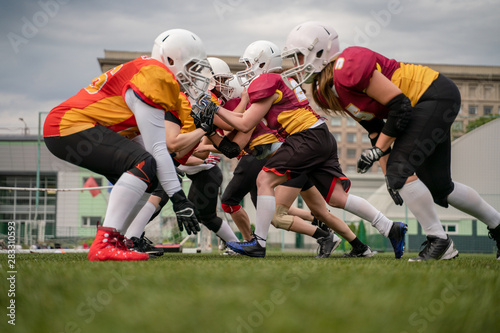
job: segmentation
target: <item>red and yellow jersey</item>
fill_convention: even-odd
[[[349,47],[340,54],[335,63],[333,75],[335,90],[342,106],[351,116],[359,121],[364,120],[368,121],[374,118],[386,119],[389,111],[385,106],[379,103],[370,97],[365,93],[374,71],[377,70],[389,79],[410,99],[413,106],[415,105],[431,84],[438,77],[439,73],[427,67],[419,65],[397,62],[396,60],[387,58],[377,53],[362,47]]]
[[[260,75],[254,79],[248,88],[248,93],[250,98],[250,102],[253,103],[271,96],[277,92],[279,96],[264,118],[264,125],[273,130],[276,130],[281,137],[285,138],[292,134],[308,129],[321,118],[309,105],[307,98],[302,90],[293,79],[289,79],[297,86],[293,90],[289,89],[279,74],[271,73],[266,73]]]
[[[73,134],[100,124],[128,138],[132,138],[140,134],[134,115],[125,102],[124,95],[128,88],[133,89],[137,96],[153,107],[167,111],[174,111],[180,108],[181,101],[179,97],[180,88],[174,76],[164,64],[151,58],[144,56],[118,66],[110,70],[93,80],[89,86],[81,90],[75,95],[51,110],[44,123],[44,137],[55,137]]]

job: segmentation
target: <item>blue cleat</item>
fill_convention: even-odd
[[[396,259],[400,259],[403,256],[405,243],[405,235],[408,229],[407,224],[402,222],[393,222],[390,232],[388,237],[393,247]]]
[[[266,252],[266,248],[260,245],[257,239],[258,236],[254,235],[251,241],[245,242],[227,242],[227,246],[232,250],[240,254],[252,257],[265,257]]]

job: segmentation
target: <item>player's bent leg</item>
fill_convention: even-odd
[[[231,214],[231,217],[240,231],[244,240],[249,241],[252,237],[251,227],[250,222],[248,215],[244,209],[239,205],[233,205],[221,204],[222,208],[224,212]]]

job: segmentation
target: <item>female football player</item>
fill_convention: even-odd
[[[148,260],[148,254],[131,251],[123,244],[123,234],[155,188],[158,180],[172,201],[180,227],[185,227],[188,233],[200,231],[193,205],[186,197],[180,186],[173,163],[166,145],[164,118],[166,111],[180,110],[179,85],[195,96],[207,90],[209,81],[198,73],[205,68],[209,68],[203,46],[198,36],[186,30],[173,29],[164,38],[176,46],[159,61],[145,56],[118,66],[95,79],[92,83],[77,94],[53,109],[48,115],[44,125],[44,141],[50,151],[57,157],[105,176],[114,184],[110,197],[103,225],[98,227],[97,234],[88,254],[89,261],[122,260]],[[132,140],[141,133],[144,147]],[[190,54],[179,50],[191,50]]]
[[[249,45],[240,61],[247,63],[247,69],[237,74],[242,85],[247,85],[251,106],[240,116],[223,108],[219,108],[217,115],[239,131],[249,132],[264,118],[267,126],[276,131],[285,141],[269,159],[257,179],[258,194],[257,199],[257,217],[254,238],[249,242],[227,244],[235,251],[250,256],[265,256],[266,239],[270,223],[286,223],[290,218],[286,210],[277,209],[274,193],[274,188],[289,179],[306,173],[329,205],[342,208],[369,221],[383,234],[390,237],[394,247],[399,249],[396,253],[396,257],[401,257],[406,227],[404,223],[393,223],[362,198],[347,194],[351,181],[343,174],[338,161],[336,142],[324,121],[310,106],[304,93],[295,82],[292,90],[283,81],[280,75],[272,72],[281,69],[281,56],[279,48],[273,43],[266,41],[258,41]],[[349,256],[372,256],[372,250],[356,238],[349,240],[353,249]]]
[[[294,67],[282,74],[284,78],[296,78],[299,84],[311,82],[314,99],[322,109],[349,115],[368,131],[373,147],[363,152],[358,162],[358,172],[365,173],[375,161],[379,162],[386,176],[388,190],[397,205],[405,202],[423,228],[427,236],[426,246],[413,261],[433,259],[451,259],[458,255],[453,242],[444,231],[433,203],[446,207],[450,205],[471,215],[487,224],[491,237],[496,240],[498,249],[496,258],[500,260],[500,213],[483,200],[475,190],[463,184],[452,181],[450,168],[451,158],[450,128],[460,109],[461,99],[458,88],[450,79],[428,67],[398,62],[368,49],[360,47],[350,47],[341,52],[339,48],[338,35],[332,27],[318,22],[309,22],[296,26],[288,36],[282,57],[294,60]]]

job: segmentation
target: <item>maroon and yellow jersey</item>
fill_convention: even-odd
[[[279,74],[271,73],[266,73],[260,75],[254,79],[248,88],[248,93],[250,98],[250,102],[253,103],[271,96],[276,93],[280,94],[264,118],[264,124],[272,130],[276,130],[281,137],[285,138],[292,134],[308,129],[321,118],[309,105],[307,98],[301,88],[295,83],[296,86],[294,90],[289,89]]]
[[[248,143],[242,151],[244,153],[249,153],[253,150],[256,145],[261,145],[278,142],[283,142],[284,140],[277,132],[277,130],[273,130],[266,126],[262,120],[257,125],[253,130],[250,138]],[[228,110],[233,111],[239,104],[242,99],[238,97],[230,100],[225,103],[224,107]],[[229,135],[234,135],[238,132],[235,130]],[[252,104],[250,102],[247,108]]]
[[[134,115],[125,102],[124,95],[128,88],[133,89],[137,96],[153,107],[167,111],[179,109],[181,102],[179,98],[180,88],[174,76],[164,64],[151,58],[144,56],[118,66],[108,71],[92,81],[89,86],[81,90],[75,95],[51,110],[44,123],[44,137],[53,137],[70,135],[100,124],[128,138],[132,138],[140,134]]]
[[[176,117],[179,120],[181,128],[181,134],[191,132],[197,129],[193,118],[191,114],[191,105],[187,97],[184,93],[180,93],[179,97],[180,101],[180,107],[176,110],[170,110],[170,113]],[[199,144],[197,144],[193,149],[181,158],[175,158],[181,164],[185,164],[187,160],[192,154]],[[211,99],[214,103],[219,104],[217,97],[211,92]]]
[[[385,106],[379,103],[370,97],[365,93],[374,71],[377,70],[389,79],[410,99],[413,106],[415,105],[431,84],[438,77],[439,73],[427,67],[419,65],[402,63],[395,60],[387,58],[366,48],[360,47],[349,47],[340,54],[335,63],[333,75],[335,90],[341,104],[348,113],[354,118],[359,121],[364,120],[368,121],[374,118],[386,119],[389,111]]]

